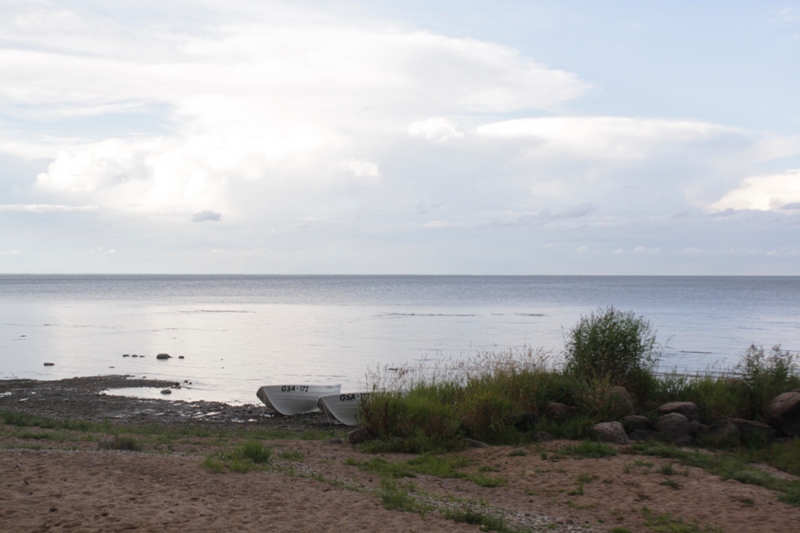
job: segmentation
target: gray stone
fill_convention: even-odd
[[[655,422],[654,427],[659,438],[668,442],[680,445],[687,445],[691,443],[691,426],[688,418],[682,414],[677,412],[672,412],[662,416]]]
[[[160,393],[163,395],[167,395],[172,394],[172,391],[169,389],[165,389],[160,391]]]
[[[768,424],[783,434],[794,437],[800,436],[800,392],[788,392],[779,395],[772,400],[765,411],[767,422]]]
[[[768,424],[762,422],[737,418],[731,418],[731,422],[735,424],[741,435],[742,441],[752,443],[765,443],[774,440],[778,435],[777,430]]]
[[[717,446],[739,446],[741,434],[736,424],[730,419],[726,417],[720,417],[714,419],[708,429],[704,437],[704,442]]]
[[[630,441],[639,442],[647,441],[655,439],[656,435],[653,431],[647,430],[636,429],[631,432],[628,436]]]
[[[632,415],[634,412],[634,408],[633,399],[629,392],[622,386],[613,386],[609,391],[612,404],[612,411],[618,416]]]
[[[659,413],[663,415],[677,412],[683,415],[691,421],[700,419],[698,408],[693,402],[670,402],[661,405],[658,409]]]
[[[648,430],[650,427],[650,423],[648,419],[644,416],[638,415],[630,415],[623,418],[621,422],[627,433],[630,433],[637,430]]]
[[[602,442],[607,442],[619,444],[629,444],[629,439],[621,423],[616,421],[612,422],[606,422],[595,424],[592,429],[592,433],[595,438]]]
[[[691,434],[695,440],[699,439],[705,436],[709,429],[709,426],[701,423],[701,422],[695,420],[690,422]]]

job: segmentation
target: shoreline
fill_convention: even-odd
[[[179,384],[174,381],[136,378],[129,375],[82,376],[58,380],[44,380],[22,379],[0,380],[0,409],[61,420],[72,419],[101,423],[106,422],[122,425],[138,425],[152,423],[167,426],[205,424],[220,428],[232,428],[262,427],[270,429],[290,429],[298,431],[323,428],[344,427],[320,413],[284,417],[269,411],[266,406],[254,404],[235,405],[214,401],[193,401],[140,398],[113,394],[114,389],[143,387],[166,390]]]

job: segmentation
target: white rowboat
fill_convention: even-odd
[[[359,425],[359,407],[368,396],[368,393],[341,393],[321,396],[318,401],[318,405],[323,412],[332,416],[342,423],[349,426],[354,426]]]
[[[292,384],[290,385],[281,385],[263,386],[258,389],[257,396],[264,404],[283,415],[293,415],[318,411],[317,401],[320,396],[338,394],[341,389],[341,385],[302,385]]]

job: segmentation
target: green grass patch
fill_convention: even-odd
[[[645,521],[645,526],[656,532],[681,533],[722,533],[721,529],[708,526],[701,526],[695,522],[686,522],[680,518],[674,518],[668,513],[656,515],[649,508],[645,507],[641,510]]]
[[[720,452],[713,454],[682,450],[672,445],[651,442],[635,444],[634,448],[645,454],[674,459],[685,465],[702,468],[711,473],[719,476],[723,479],[732,479],[747,484],[757,485],[779,492],[779,499],[794,506],[800,505],[800,481],[781,479],[751,465],[747,452]]]
[[[273,452],[271,448],[264,446],[260,441],[248,441],[231,450],[207,455],[199,465],[213,472],[220,473],[227,471],[236,472],[246,472],[254,470],[262,470],[268,468],[272,462]]]
[[[304,461],[305,457],[305,453],[295,450],[288,451],[284,451],[277,455],[282,460],[296,462],[300,462]]]
[[[613,447],[604,443],[592,441],[584,441],[574,445],[568,445],[562,448],[557,451],[558,455],[579,458],[599,458],[617,455],[617,450]]]
[[[383,507],[388,510],[399,510],[405,512],[417,513],[424,516],[431,508],[427,506],[419,504],[412,494],[415,490],[414,485],[409,483],[402,484],[392,480],[383,479],[378,491]]]

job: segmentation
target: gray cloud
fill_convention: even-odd
[[[203,211],[196,213],[192,217],[192,222],[220,221],[223,218],[221,213],[208,210],[203,210]]]

